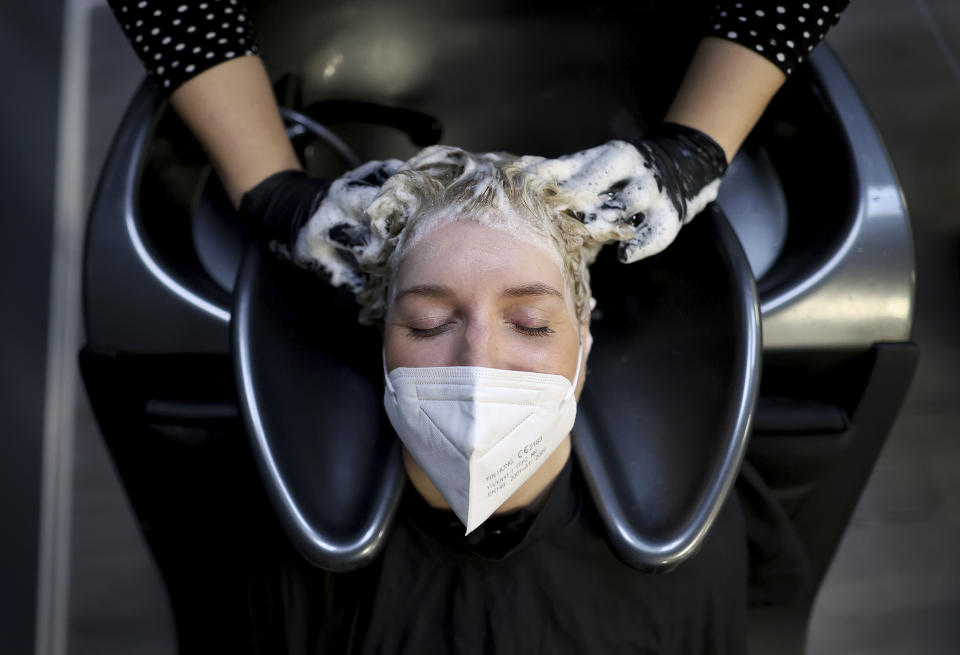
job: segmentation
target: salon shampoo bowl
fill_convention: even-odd
[[[594,343],[588,363],[588,375],[573,433],[574,448],[613,549],[628,564],[641,569],[670,569],[695,553],[732,488],[742,459],[758,389],[761,341],[757,293],[745,254],[718,206],[711,206],[664,255],[630,266],[619,264],[608,247],[591,270],[598,306],[593,318]],[[398,442],[382,410],[381,342],[377,331],[357,325],[354,300],[310,274],[278,261],[254,246],[248,249],[236,283],[231,329],[233,361],[243,417],[266,490],[287,533],[304,557],[323,569],[341,571],[363,566],[376,557],[385,543],[403,486]]]

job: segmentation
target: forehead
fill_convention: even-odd
[[[469,219],[454,219],[442,223],[422,235],[406,252],[396,272],[394,289],[423,284],[441,284],[465,290],[479,291],[540,281],[561,290],[569,298],[569,291],[564,283],[561,257],[551,240],[518,222],[504,222],[500,224],[483,223]]]

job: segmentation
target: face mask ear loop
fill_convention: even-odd
[[[578,362],[573,382],[571,387],[565,396],[564,400],[569,399],[575,392],[579,380],[579,376],[581,371],[583,350],[583,344],[581,340],[578,350]]]
[[[382,350],[381,354],[382,356],[382,365],[384,376],[385,383],[387,388],[391,394],[396,395],[393,385],[392,385],[387,371],[385,357],[385,350]]]

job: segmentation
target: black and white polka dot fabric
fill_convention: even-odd
[[[164,93],[169,94],[186,81],[221,62],[240,56],[258,54],[249,12],[239,0],[107,0],[117,19],[148,72]],[[707,34],[734,41],[768,59],[788,75],[797,67],[837,21],[850,0],[821,0],[817,2],[790,0],[743,0],[736,2],[725,1],[717,4],[710,18]]]
[[[792,0],[743,0],[736,2],[723,2],[717,4],[710,20],[709,35],[731,40],[752,50],[772,62],[788,75],[794,70],[824,37],[829,29],[838,21],[849,0],[796,1]]]
[[[257,53],[250,16],[244,5],[237,0],[108,0],[118,21],[150,75],[165,94],[169,94],[186,81],[221,62],[237,57]]]

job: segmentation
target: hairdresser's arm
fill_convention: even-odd
[[[355,259],[362,258],[367,247],[374,242],[367,225],[358,219],[384,180],[395,172],[401,162],[394,160],[369,162],[334,181],[306,176],[286,134],[270,82],[261,60],[256,56],[245,56],[219,64],[186,81],[170,95],[171,103],[207,152],[234,206],[239,208],[241,219],[257,240],[274,243],[297,263],[315,270],[335,286],[346,285],[355,290],[362,289],[364,282],[350,258],[340,254],[340,250],[350,251]],[[304,229],[315,212],[319,217],[311,229]]]
[[[260,58],[254,55],[239,57],[219,64],[188,80],[170,95],[171,104],[201,143],[212,161],[234,205],[238,207],[242,194],[275,172],[292,169],[300,169],[301,165],[286,135],[268,75]]]
[[[665,121],[680,124],[697,129],[713,138],[723,149],[729,162],[760,117],[770,100],[786,79],[786,75],[772,62],[747,48],[729,40],[706,36],[699,45],[676,96],[665,117]]]
[[[657,254],[670,245],[682,227],[714,200],[727,166],[788,75],[779,66],[736,42],[709,36],[702,39],[663,122],[645,138],[629,143],[618,141],[537,165],[545,175],[557,179],[562,188],[577,194],[578,202],[573,209],[584,217],[584,223],[598,241],[619,240],[618,258],[626,264]]]

